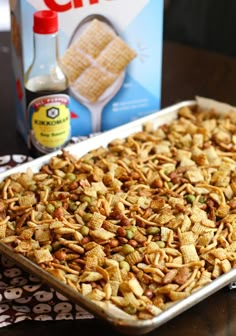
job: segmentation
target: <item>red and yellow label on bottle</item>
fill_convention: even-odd
[[[30,147],[34,147],[43,154],[51,152],[55,150],[60,149],[65,146],[68,142],[70,138],[70,112],[68,107],[69,101],[69,97],[65,94],[54,94],[50,95],[47,95],[36,98],[31,101],[28,107],[29,137]]]

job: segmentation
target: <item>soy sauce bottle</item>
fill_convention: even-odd
[[[29,68],[25,74],[24,83],[25,87],[27,112],[26,113],[26,120],[28,128],[28,146],[32,156],[36,157],[63,148],[68,142],[70,138],[70,118],[68,88],[68,81],[59,64],[58,57],[58,17],[57,13],[50,10],[42,10],[34,13],[33,35],[34,41],[34,54],[33,61]]]

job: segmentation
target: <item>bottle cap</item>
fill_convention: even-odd
[[[35,33],[42,34],[50,34],[54,33],[58,31],[58,16],[56,12],[49,10],[41,10],[43,11],[38,11],[34,13],[34,21],[33,30]]]

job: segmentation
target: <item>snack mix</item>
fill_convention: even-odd
[[[213,110],[201,111],[196,107],[182,107],[178,112],[178,118],[155,129],[150,123],[145,124],[142,130],[123,139],[112,140],[106,148],[100,147],[89,152],[81,158],[76,158],[66,151],[54,157],[35,174],[29,169],[22,173],[16,173],[4,179],[0,185],[0,235],[1,241],[39,265],[58,279],[100,306],[105,308],[107,303],[121,310],[124,315],[131,319],[151,319],[169,307],[235,267],[236,261],[236,113],[230,113],[222,115]]]

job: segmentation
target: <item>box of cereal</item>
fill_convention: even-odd
[[[12,58],[15,80],[17,123],[17,128],[27,142],[27,124],[24,76],[33,59],[33,17],[35,12],[39,10],[51,10],[58,13],[59,23],[59,62],[69,82],[71,136],[84,136],[89,134],[108,130],[156,111],[160,108],[162,59],[163,0],[10,0],[11,16],[11,26]]]

